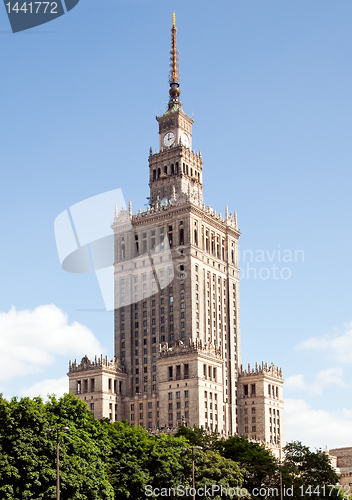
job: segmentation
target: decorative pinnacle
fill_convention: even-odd
[[[172,20],[173,24],[171,30],[172,35],[171,37],[172,43],[172,47],[170,53],[170,72],[169,76],[170,88],[169,95],[170,93],[170,101],[176,100],[177,101],[180,94],[179,85],[180,80],[179,67],[178,60],[179,62],[177,47],[177,42],[176,37],[177,29],[175,25],[175,13],[173,13]]]

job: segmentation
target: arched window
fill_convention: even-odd
[[[122,244],[121,249],[121,260],[124,260],[125,258],[125,246],[126,245]]]
[[[164,166],[164,172],[167,176],[167,166]]]
[[[195,245],[199,246],[198,245],[198,233],[196,229],[194,231],[194,241]]]
[[[184,230],[182,227],[180,230],[180,245],[184,245]]]
[[[160,166],[158,169],[158,178],[160,178],[161,172]]]
[[[174,175],[175,171],[174,173],[174,164],[171,164],[171,175]]]
[[[153,172],[153,180],[156,180],[156,169],[154,169]]]

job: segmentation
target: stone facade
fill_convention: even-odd
[[[132,215],[132,206],[116,208],[113,226],[115,249],[114,277],[115,289],[115,357],[111,364],[101,361],[91,363],[85,357],[80,364],[69,365],[70,391],[93,406],[94,416],[115,419],[125,418],[132,424],[141,425],[152,431],[175,429],[180,425],[197,426],[226,435],[243,434],[277,448],[283,444],[282,370],[264,364],[254,370],[243,371],[241,365],[238,248],[239,233],[236,212],[230,214],[226,205],[224,217],[202,201],[202,153],[191,150],[193,121],[184,113],[179,97],[178,83],[173,80],[170,84],[170,99],[166,113],[157,119],[159,126],[159,150],[149,154],[149,178],[150,196],[148,209]],[[84,381],[92,378],[96,378],[93,392]]]
[[[241,369],[239,376],[239,420],[241,433],[247,435],[252,439],[261,441],[275,447],[279,447],[281,443],[284,443],[283,420],[283,382],[281,369],[277,369],[272,363],[269,367],[264,361],[261,365],[256,364],[255,369],[251,369],[250,365],[248,365],[248,370]]]
[[[335,467],[339,476],[339,484],[346,486],[350,486],[349,494],[352,494],[352,447],[348,447],[344,448],[338,448],[329,450],[329,454],[332,461],[332,463]]]

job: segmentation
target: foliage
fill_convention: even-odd
[[[84,402],[72,395],[66,395],[59,399],[52,396],[45,404],[40,397],[6,400],[0,395],[0,500],[51,500],[56,498],[56,432],[49,433],[47,429],[68,426],[69,430],[60,432],[60,462],[61,498],[68,500],[146,500],[146,486],[168,490],[180,486],[192,488],[192,446],[195,466],[195,479],[197,488],[208,486],[208,493],[201,498],[221,499],[216,488],[235,489],[235,496],[241,496],[236,488],[245,488],[252,497],[267,498],[274,495],[252,494],[255,488],[274,488],[280,492],[280,472],[284,488],[283,495],[286,499],[311,500],[311,496],[323,496],[323,485],[337,484],[338,478],[330,464],[329,457],[319,449],[313,452],[298,442],[289,443],[285,449],[285,460],[280,468],[279,463],[263,445],[250,441],[245,437],[234,436],[227,439],[222,438],[216,433],[209,434],[202,428],[191,429],[181,426],[176,434],[149,435],[143,427],[133,427],[126,421],[112,423],[108,420],[96,421]],[[326,497],[338,498],[338,491],[326,487]],[[293,494],[286,489],[293,484]],[[210,496],[209,490],[213,485],[215,489]]]
[[[218,448],[221,454],[226,458],[237,462],[245,469],[243,487],[247,489],[250,494],[255,488],[272,487],[273,479],[278,475],[278,461],[266,447],[260,443],[254,442],[250,442],[246,436],[233,436],[226,439],[221,439],[218,444]],[[266,496],[258,494],[259,499]]]
[[[104,462],[108,444],[107,435],[100,423],[94,419],[83,402],[71,395],[66,395],[58,401],[53,396],[45,405],[41,398],[18,400],[14,398],[9,402],[0,397],[0,498],[4,500],[30,499],[43,500],[56,498],[56,433],[48,433],[48,429],[59,426],[69,426],[69,431],[61,433],[60,444],[60,472],[62,497],[72,500],[108,500],[113,499],[113,490],[107,478]]]
[[[288,498],[296,498],[301,500],[308,499],[312,497],[322,497],[339,498],[339,493],[337,489],[332,489],[332,485],[336,485],[339,479],[331,465],[329,456],[320,449],[313,452],[307,447],[300,442],[295,441],[286,445],[284,449],[285,455],[282,472],[283,478],[283,483],[293,487],[293,495],[284,495]]]
[[[201,446],[205,450],[216,450],[218,442],[220,437],[219,433],[214,431],[210,432],[206,431],[203,427],[199,427],[195,426],[194,429],[181,425],[175,435],[178,436],[182,436],[186,438],[190,445],[197,446]]]
[[[205,496],[205,499],[219,500],[224,496],[232,496],[226,494],[225,491],[229,493],[230,489],[236,490],[235,497],[240,496],[240,493],[237,494],[237,488],[242,489],[243,481],[243,475],[245,471],[239,467],[237,463],[230,459],[226,459],[217,452],[208,450],[203,453],[197,454],[195,466],[195,476],[197,488],[203,486],[215,486],[214,494]],[[221,495],[221,488],[223,488],[223,495]],[[219,487],[220,491],[216,488]]]

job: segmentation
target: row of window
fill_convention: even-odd
[[[175,367],[171,366],[168,367],[168,376],[169,380],[174,380],[175,376],[176,380],[180,380],[182,378],[186,379],[189,378],[189,367],[188,363],[183,365],[183,370],[181,370],[181,365],[176,365]]]
[[[248,433],[249,431],[249,427],[247,426],[245,426],[245,433]],[[256,432],[256,426],[252,426],[252,432]]]
[[[269,384],[268,385],[268,396],[274,398],[279,398],[279,388],[280,387]]]
[[[200,247],[208,253],[221,260],[226,261],[227,259],[227,253],[226,248],[225,239],[220,236],[215,234],[211,229],[201,226],[201,241],[199,241],[198,232],[198,225],[197,221],[194,222],[193,239],[193,245]],[[233,240],[231,243],[231,249],[229,249],[232,264],[235,264],[235,248]]]
[[[176,391],[175,396],[176,394],[176,399],[180,399],[181,397],[181,391]],[[186,390],[184,392],[184,398],[188,398],[189,396],[189,392],[190,391]],[[171,400],[173,399],[173,394],[174,393],[170,392],[168,394],[168,399]]]
[[[203,364],[203,375],[205,379],[214,380],[216,383],[217,379],[217,371],[216,367],[213,367],[210,365]]]
[[[152,180],[155,181],[161,179],[159,178],[164,178],[168,175],[177,175],[180,173],[178,161],[174,165],[173,163],[169,166],[165,165],[164,167],[160,167],[153,169],[152,174]],[[182,173],[200,182],[200,172],[193,167],[189,167],[189,165],[183,162],[182,165]]]
[[[248,423],[249,422],[249,418],[247,417],[245,417],[244,422],[244,423]],[[252,423],[256,423],[256,417],[252,417]]]
[[[79,394],[91,392],[95,392],[95,378],[89,379],[77,380],[76,393]],[[111,392],[118,393],[122,393],[122,381],[113,380],[111,377],[107,381],[107,387],[102,389]]]
[[[243,386],[243,393],[245,397],[249,397],[249,396],[253,397],[256,396],[256,384],[246,384],[244,385]]]
[[[209,419],[212,420],[213,420],[213,413],[209,413]],[[216,414],[215,413],[214,418],[217,422],[218,418],[218,415]],[[208,419],[208,412],[205,412],[205,419]]]
[[[177,412],[176,414],[176,418],[177,420],[181,420],[181,412]],[[186,419],[189,419],[189,411],[186,411],[184,415],[185,420]],[[174,415],[173,413],[169,413],[169,421],[174,419]]]

